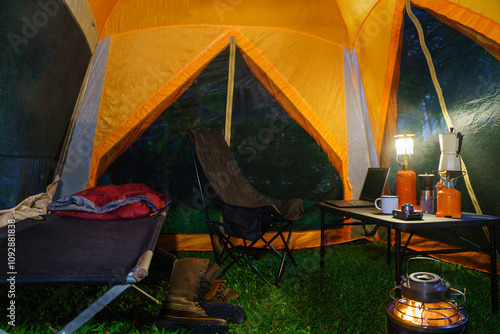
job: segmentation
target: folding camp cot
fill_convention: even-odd
[[[1,260],[0,284],[57,284],[107,284],[110,288],[97,300],[61,329],[60,333],[73,333],[100,311],[115,298],[132,285],[142,280],[147,274],[159,234],[168,209],[168,205],[159,213],[143,218],[127,220],[88,220],[62,217],[53,213],[41,217],[41,220],[28,219],[15,223],[14,227],[5,227],[0,230],[0,256]],[[15,253],[8,255],[9,247],[15,244]],[[8,244],[9,236],[14,244]]]

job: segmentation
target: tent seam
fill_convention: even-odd
[[[399,22],[393,19],[391,31],[391,40],[387,62],[386,78],[384,80],[384,89],[382,97],[382,102],[381,109],[385,111],[379,121],[378,126],[380,129],[384,129],[377,135],[376,150],[380,164],[382,146],[384,135],[385,125],[387,121],[387,114],[392,87],[392,83],[395,70],[398,48],[393,46],[400,43],[399,38],[394,38],[399,36],[404,19],[404,0],[397,0],[395,4],[394,14],[399,13],[398,18],[400,18]],[[390,77],[389,75],[388,70],[392,71]],[[397,11],[398,7],[401,7],[399,12]],[[394,52],[389,52],[394,49]]]
[[[466,12],[472,13],[477,16],[479,16],[484,20],[489,21],[497,25],[499,24],[498,22],[489,17],[488,17],[481,13],[477,11],[472,10],[463,6],[458,3],[452,2],[448,0],[441,0],[439,1],[445,2],[453,6],[457,7]],[[417,7],[427,10],[427,9],[432,11],[433,12],[437,13],[429,7],[425,6],[424,5],[419,3],[418,0],[411,0],[412,5],[414,5]],[[444,15],[445,14],[438,13],[439,15],[443,15],[449,19],[455,22],[459,23],[461,23],[456,20],[450,17]]]
[[[104,86],[105,88],[108,76],[107,65],[109,61],[109,54],[112,50],[113,38],[109,37],[110,41],[109,42],[108,52],[108,56],[106,60],[106,68],[104,76],[102,90],[100,94],[100,97],[98,113],[96,119],[99,120],[101,115],[102,106],[103,100]],[[93,175],[95,176],[94,170],[96,171],[98,170],[99,162],[95,163],[95,157],[98,151],[100,145],[93,147],[93,151],[91,157],[90,165],[89,176],[87,183],[87,187],[91,180],[91,176]],[[96,129],[94,135],[94,143],[96,142],[96,138],[98,131],[98,121],[96,124]]]
[[[118,5],[121,1],[122,0],[118,0],[115,4],[112,9],[107,16],[105,21],[102,27],[102,29],[99,33],[99,40],[101,40],[101,35],[105,30],[105,28],[107,25],[110,17],[115,10]]]
[[[356,33],[355,37],[353,41],[352,46],[354,47],[355,44],[359,34],[366,21],[376,7],[380,4],[381,0],[379,0],[370,10],[369,12],[364,18]]]
[[[157,30],[172,28],[197,27],[201,28],[206,27],[210,27],[231,29],[238,30],[242,28],[247,29],[260,29],[280,31],[293,33],[301,35],[310,37],[314,39],[320,40],[327,43],[341,47],[344,47],[339,43],[335,42],[326,38],[311,34],[306,33],[291,29],[279,28],[263,26],[224,25],[211,24],[188,24],[184,25],[167,25],[159,27],[139,29],[114,34],[110,34],[110,36],[120,36],[135,33],[146,31]]]

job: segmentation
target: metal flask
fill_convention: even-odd
[[[420,211],[427,213],[434,213],[433,190],[433,185],[432,185],[434,174],[418,174],[420,186]]]

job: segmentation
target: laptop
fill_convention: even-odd
[[[353,208],[362,207],[373,207],[375,200],[381,196],[383,192],[386,183],[390,168],[368,168],[359,199],[347,200],[327,200],[326,203],[338,207],[349,207]]]

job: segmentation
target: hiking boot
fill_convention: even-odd
[[[212,263],[208,265],[206,274],[204,278],[202,278],[198,292],[198,298],[197,300],[206,314],[212,317],[224,319],[229,323],[237,324],[241,324],[246,317],[244,309],[238,305],[230,303],[231,299],[239,298],[239,294],[234,290],[229,288],[223,289],[224,285],[226,281],[216,279],[222,272],[222,268],[216,264]]]
[[[160,329],[166,329],[170,331],[175,331],[181,328],[200,334],[226,334],[229,328],[226,320],[207,315],[198,302],[198,292],[200,288],[204,289],[202,283],[206,280],[205,276],[209,262],[208,260],[191,258],[186,258],[175,261],[170,281],[170,287],[167,299],[163,302],[158,320],[156,322],[156,326]]]

